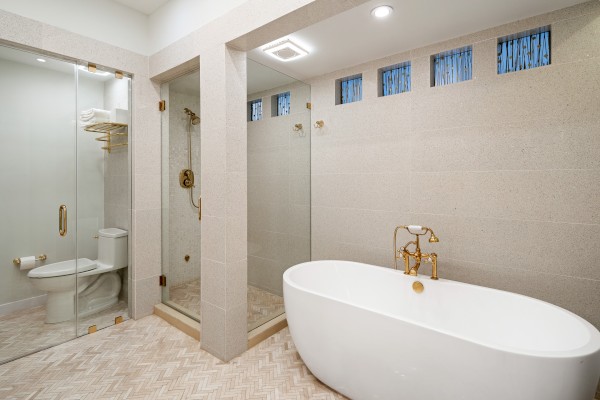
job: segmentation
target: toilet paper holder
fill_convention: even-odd
[[[48,257],[44,254],[42,254],[35,258],[36,263],[38,261],[45,261],[47,258]],[[21,258],[16,258],[14,259],[13,260],[13,264],[17,266],[19,266],[21,263]]]

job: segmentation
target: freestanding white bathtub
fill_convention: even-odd
[[[297,265],[284,272],[284,295],[287,318],[293,340],[306,365],[317,378],[339,392],[353,399],[460,400],[593,400],[600,376],[600,333],[589,323],[575,314],[545,302],[512,293],[442,279],[434,281],[425,276],[412,277],[391,269],[344,261],[317,261]],[[419,294],[412,290],[412,283],[417,280],[424,284],[424,291]]]

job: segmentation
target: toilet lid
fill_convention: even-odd
[[[32,269],[28,274],[28,277],[33,278],[40,278],[55,277],[76,274],[76,268],[78,273],[89,271],[95,269],[97,266],[95,262],[85,258],[81,258],[76,260],[69,260],[50,264]]]

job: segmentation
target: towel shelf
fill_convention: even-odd
[[[127,137],[128,131],[127,133],[128,126],[127,124],[111,122],[103,122],[89,125],[84,128],[85,131],[96,133],[101,133],[105,135],[94,139],[98,141],[105,142],[107,145],[102,147],[103,150],[107,150],[109,154],[113,148],[127,146],[128,142],[120,143],[114,143],[114,138],[123,137]]]

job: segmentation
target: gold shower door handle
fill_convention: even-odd
[[[67,209],[66,205],[61,205],[59,208],[59,232],[60,236],[65,236],[67,233]]]

